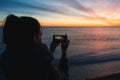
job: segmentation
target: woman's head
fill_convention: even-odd
[[[34,44],[35,42],[35,38],[36,40],[38,36],[40,37],[42,36],[40,36],[41,34],[40,27],[41,29],[41,27],[38,21],[35,19],[31,17],[21,16],[23,17],[18,17],[14,15],[8,15],[6,18],[5,25],[4,23],[3,36],[3,40],[5,44],[12,46],[29,46]]]

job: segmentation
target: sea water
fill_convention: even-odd
[[[116,73],[120,73],[120,28],[118,27],[42,27],[43,31],[42,42],[46,44],[47,44],[48,48],[52,40],[52,36],[55,34],[63,35],[67,34],[70,41],[70,43],[69,47],[67,51],[67,54],[69,62],[69,68],[70,80],[84,80],[89,78],[93,78],[107,75]],[[56,59],[58,62],[61,56],[61,47],[59,46],[56,50],[54,54],[55,59]],[[2,53],[3,49],[4,51],[5,46],[2,42],[2,28],[0,28],[0,52]]]

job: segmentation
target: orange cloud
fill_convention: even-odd
[[[90,26],[88,27],[92,26],[90,27],[97,26],[110,26],[108,24],[100,21],[89,21],[91,20],[87,21],[89,20],[85,21],[75,20],[77,21],[68,21],[54,22],[55,21],[51,22],[40,22],[42,26],[79,26],[77,27],[83,26],[81,27],[86,26]]]
[[[120,19],[116,19],[108,21],[108,23],[112,26],[120,26]]]

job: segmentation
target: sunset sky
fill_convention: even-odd
[[[18,16],[30,16],[35,18],[40,22],[42,26],[120,26],[120,0],[0,0],[0,24],[4,21],[5,17],[10,14],[14,14]]]

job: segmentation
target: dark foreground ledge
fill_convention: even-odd
[[[120,73],[116,73],[118,74],[114,74],[106,76],[96,78],[92,79],[85,79],[88,80],[120,80]]]

